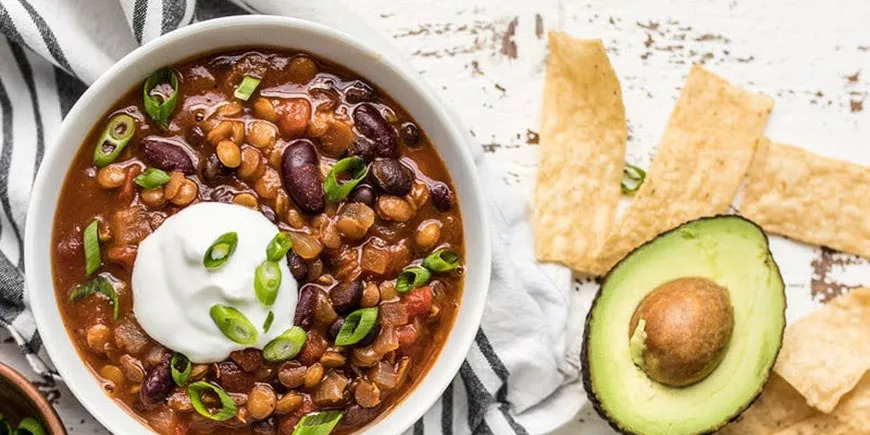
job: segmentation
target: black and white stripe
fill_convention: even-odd
[[[105,59],[108,48],[100,38],[108,38],[121,44],[128,40],[131,48],[191,23],[218,17],[260,12],[293,15],[294,9],[319,9],[335,23],[336,17],[349,15],[335,0],[120,0],[116,12],[110,8],[88,9],[88,13],[102,13],[118,15],[79,18],[120,24],[122,32],[109,35],[85,34],[69,25],[70,18],[62,15],[77,11],[63,0],[0,0],[0,30],[6,38],[0,40],[0,209],[0,324],[7,326],[35,369],[45,376],[55,376],[56,372],[40,358],[42,342],[24,302],[26,298],[23,276],[23,231],[32,182],[62,119],[91,82],[121,54]],[[509,330],[486,316],[459,373],[431,409],[408,430],[408,435],[529,434],[515,414],[542,400],[559,385],[548,385],[548,390],[528,394],[527,387],[542,390],[535,385],[519,385],[517,378],[530,379],[539,374],[529,370],[545,354],[543,345],[532,351],[516,351],[516,342],[531,343],[538,337],[517,337],[518,330]],[[494,265],[494,291],[490,292],[489,310],[520,305],[546,304],[554,295],[537,300],[532,294],[543,289],[527,292],[521,288],[511,289],[521,295],[506,294],[507,283],[524,282],[522,275],[536,265],[523,263],[520,268],[504,257],[504,240],[498,237]],[[509,233],[516,219],[523,219],[523,210],[513,210],[507,202],[493,212],[499,233]],[[361,39],[371,41],[374,32],[357,23]],[[523,314],[543,316],[532,307]],[[343,31],[354,31],[340,19]],[[102,64],[92,61],[101,57],[107,61]],[[496,312],[487,316],[505,316]],[[550,320],[544,314],[541,323]]]

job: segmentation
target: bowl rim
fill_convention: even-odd
[[[65,426],[54,408],[33,383],[10,365],[0,362],[0,379],[12,386],[17,391],[28,399],[31,404],[34,405],[39,412],[42,422],[48,427],[49,433],[61,435],[66,435],[67,433]]]
[[[463,284],[462,302],[447,339],[421,381],[406,392],[400,400],[363,428],[361,432],[400,433],[409,428],[433,406],[454,379],[465,359],[480,326],[489,289],[491,270],[491,234],[482,186],[470,148],[473,141],[457,116],[447,109],[440,99],[402,59],[391,59],[365,42],[332,27],[306,20],[281,16],[250,15],[217,18],[186,26],[155,39],[137,48],[123,57],[99,77],[76,102],[63,121],[52,146],[48,148],[34,183],[27,215],[29,223],[42,206],[48,182],[45,168],[59,158],[60,141],[70,134],[71,126],[95,101],[95,95],[135,63],[148,56],[154,50],[173,45],[198,34],[226,26],[256,28],[262,26],[288,27],[349,46],[360,54],[378,62],[394,72],[403,84],[419,97],[449,137],[448,144],[439,143],[436,147],[453,146],[459,159],[457,164],[464,173],[471,197],[461,197],[465,238],[468,245],[469,216],[476,215],[479,223],[473,228],[477,238],[474,251],[479,275],[474,288],[470,288],[467,276]],[[97,404],[86,401],[83,382],[97,383],[93,370],[82,361],[60,314],[54,287],[52,284],[50,297],[32,298],[33,291],[27,293],[37,326],[43,333],[44,347],[69,388],[86,409],[105,427],[116,432],[130,427],[123,425],[134,423],[150,431],[150,427],[124,406],[115,407],[127,417],[108,416],[114,412],[102,410]],[[40,268],[39,238],[44,236],[32,224],[25,227],[25,276],[27,289],[37,288],[37,274],[47,274],[53,284],[53,268]],[[47,334],[45,328],[54,316],[59,317],[64,333]],[[70,363],[58,358],[69,353],[63,346],[71,347],[79,361]],[[91,379],[80,379],[72,365],[84,365]],[[212,49],[199,52],[193,56],[230,48],[229,46],[216,46]],[[466,295],[469,290],[479,294],[471,305]],[[445,349],[454,341],[453,352],[446,354]],[[68,172],[70,159],[63,159],[63,166]],[[305,42],[299,42],[294,48],[305,50]],[[272,47],[292,47],[288,44],[275,43]],[[425,395],[418,394],[429,379],[427,386]],[[380,84],[390,95],[390,85]],[[381,428],[388,420],[390,431]],[[75,149],[82,147],[79,139]],[[460,317],[466,320],[460,326]],[[454,176],[455,167],[449,171]]]

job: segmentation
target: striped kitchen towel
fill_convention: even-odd
[[[30,191],[38,167],[60,123],[85,88],[116,61],[138,45],[190,23],[220,16],[253,13],[284,15],[321,22],[354,35],[392,57],[403,58],[392,45],[337,0],[45,0],[0,0],[0,29],[6,37],[0,41],[0,111],[2,115],[0,163],[0,320],[10,331],[36,371],[46,376],[57,376],[41,349],[41,342],[29,310],[23,278],[23,232]],[[506,186],[499,171],[484,158],[479,146],[473,148],[488,193],[493,242],[492,282],[483,324],[460,372],[435,406],[408,431],[414,434],[520,434],[545,432],[573,417],[582,400],[575,389],[562,387],[577,382],[576,358],[567,358],[566,328],[571,288],[570,274],[565,268],[541,266],[534,260],[526,196]],[[53,297],[48,289],[40,289],[40,297]]]

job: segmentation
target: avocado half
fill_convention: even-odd
[[[622,433],[651,435],[662,434],[676,435],[711,433],[724,426],[746,409],[761,392],[780,350],[785,324],[785,286],[778,267],[769,250],[768,240],[762,229],[749,220],[732,214],[691,221],[663,234],[632,251],[606,275],[587,316],[581,357],[585,390],[596,410],[614,428]],[[638,325],[635,313],[649,295],[672,282],[679,282],[686,278],[696,278],[726,289],[730,299],[733,320],[727,345],[717,357],[714,367],[697,380],[686,386],[673,386],[653,380],[637,361],[644,347],[637,344],[647,336],[630,325]],[[685,337],[668,337],[677,348],[694,339],[688,331]],[[681,316],[670,316],[671,322],[680,323]]]

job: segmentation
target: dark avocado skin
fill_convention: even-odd
[[[594,391],[589,368],[588,349],[587,345],[590,331],[589,325],[594,309],[600,298],[603,285],[610,276],[610,271],[614,270],[627,258],[637,250],[653,242],[662,236],[678,230],[691,223],[722,218],[738,219],[746,222],[757,228],[763,235],[765,242],[769,247],[769,240],[767,235],[761,227],[752,221],[738,215],[721,214],[716,216],[705,217],[685,222],[674,228],[662,233],[658,236],[644,243],[633,250],[615,265],[611,269],[601,280],[602,285],[598,290],[587,314],[585,322],[583,342],[581,350],[581,372],[584,389],[588,398],[596,411],[613,429],[622,434],[631,435],[644,435],[632,432],[622,427],[606,413]],[[697,435],[712,434],[729,423],[734,421],[758,399],[770,375],[769,370],[758,392],[745,406],[739,409],[721,425],[706,432],[700,433]],[[780,268],[771,255],[769,259],[777,273],[781,276]],[[783,324],[785,326],[785,311],[782,312]],[[778,354],[782,345],[782,339],[776,353]],[[781,297],[785,298],[785,288]],[[784,333],[784,326],[780,336]],[[774,367],[771,365],[771,372]]]

